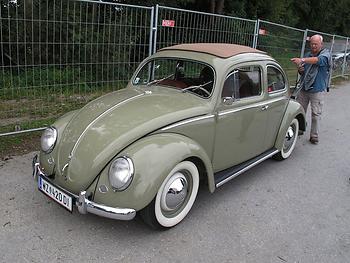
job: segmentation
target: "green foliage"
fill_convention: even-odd
[[[289,0],[273,0],[269,1],[261,0],[225,0],[223,13],[229,15],[251,19],[261,19],[273,22],[287,25],[303,29],[307,28],[323,32],[328,32],[332,34],[344,35],[346,36],[350,35],[350,7],[350,0],[331,1],[327,0],[307,0],[303,1]],[[130,4],[134,4],[146,6],[153,6],[156,4],[206,12],[210,12],[211,2],[216,0],[169,0],[171,1],[147,0],[143,1],[137,0],[124,0],[123,3]]]
[[[100,90],[105,90],[107,86],[109,90],[116,90],[124,87],[127,81],[109,81],[106,83],[97,78],[99,74],[94,74],[96,71],[92,69],[68,67],[57,68],[53,67],[43,67],[45,66],[25,69],[18,72],[13,72],[9,71],[4,73],[0,79],[0,99],[5,100],[14,100],[23,98],[30,99],[36,99],[40,93],[48,93],[54,97],[61,94],[67,96],[77,94],[88,94]],[[131,75],[132,70],[125,72],[125,74]],[[105,75],[112,73],[104,71]]]

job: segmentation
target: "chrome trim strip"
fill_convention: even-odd
[[[74,146],[69,156],[72,157],[77,147],[80,142],[80,141],[88,129],[93,125],[101,118],[107,114],[112,111],[116,108],[125,103],[136,98],[144,95],[144,93],[142,94],[140,94],[125,100],[115,105],[109,109],[102,113],[93,120],[84,130],[79,137]]]
[[[253,163],[249,165],[244,168],[233,174],[229,177],[225,179],[217,184],[216,183],[216,188],[220,187],[221,186],[239,175],[253,167],[267,159],[271,157],[278,152],[280,151],[276,150],[275,151],[265,156]]]
[[[283,97],[279,98],[271,99],[269,100],[252,104],[238,108],[231,110],[223,111],[218,113],[218,116],[222,116],[233,113],[248,109],[253,108],[255,108],[265,106],[269,104],[283,100],[287,100],[287,97]]]
[[[65,170],[69,165],[69,163],[66,163],[62,169],[61,171],[63,176]]]
[[[91,201],[86,198],[86,191],[81,191],[78,196],[58,186],[51,182],[44,173],[41,168],[39,162],[37,162],[38,156],[37,158],[37,154],[33,159],[33,176],[36,180],[38,175],[42,176],[47,180],[53,185],[59,189],[69,194],[74,197],[76,201],[75,205],[77,206],[79,213],[84,214],[91,213],[103,217],[119,220],[129,220],[133,219],[136,215],[136,210],[130,208],[126,208],[110,207],[100,204]]]
[[[197,117],[182,121],[179,122],[165,127],[161,129],[161,131],[165,131],[176,127],[184,125],[189,123],[194,122],[201,120],[207,119],[215,117],[215,115],[209,115],[205,116]]]

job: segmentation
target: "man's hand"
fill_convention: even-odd
[[[291,60],[298,68],[298,70],[299,74],[303,74],[305,69],[304,70],[304,66],[305,62],[303,58],[292,58]]]
[[[302,64],[303,63],[303,59],[301,58],[292,58],[291,61],[298,66]]]
[[[298,65],[298,70],[299,74],[303,74],[305,70],[304,65],[304,63],[302,63]]]

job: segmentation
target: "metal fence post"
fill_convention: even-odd
[[[342,68],[342,77],[344,77],[345,73],[345,69],[347,56],[348,48],[348,37],[346,40],[346,45],[344,53],[344,56]]]
[[[258,39],[259,33],[260,19],[257,19],[255,25],[254,35],[253,44],[253,48],[257,48]]]
[[[332,66],[330,69],[329,78],[327,90],[328,91],[329,86],[330,88],[331,82],[333,71]],[[332,52],[335,40],[335,35],[333,35],[332,41],[330,49],[330,53],[332,57]]]
[[[159,6],[157,3],[155,10],[154,20],[153,25],[152,32],[153,30],[153,55],[156,51],[157,41],[157,34],[158,22]]]
[[[300,57],[304,57],[306,42],[307,40],[308,30],[307,28],[304,32],[303,41],[301,51]]]
[[[332,41],[330,49],[330,53],[332,54],[333,50],[333,48],[335,40],[335,35],[333,35]]]
[[[154,27],[154,8],[153,6],[151,12],[150,27],[149,44],[149,56],[152,55],[153,50],[154,36],[154,31],[153,33]]]

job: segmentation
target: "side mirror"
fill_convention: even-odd
[[[234,100],[232,97],[223,97],[222,100],[223,104],[226,105],[232,105]]]

